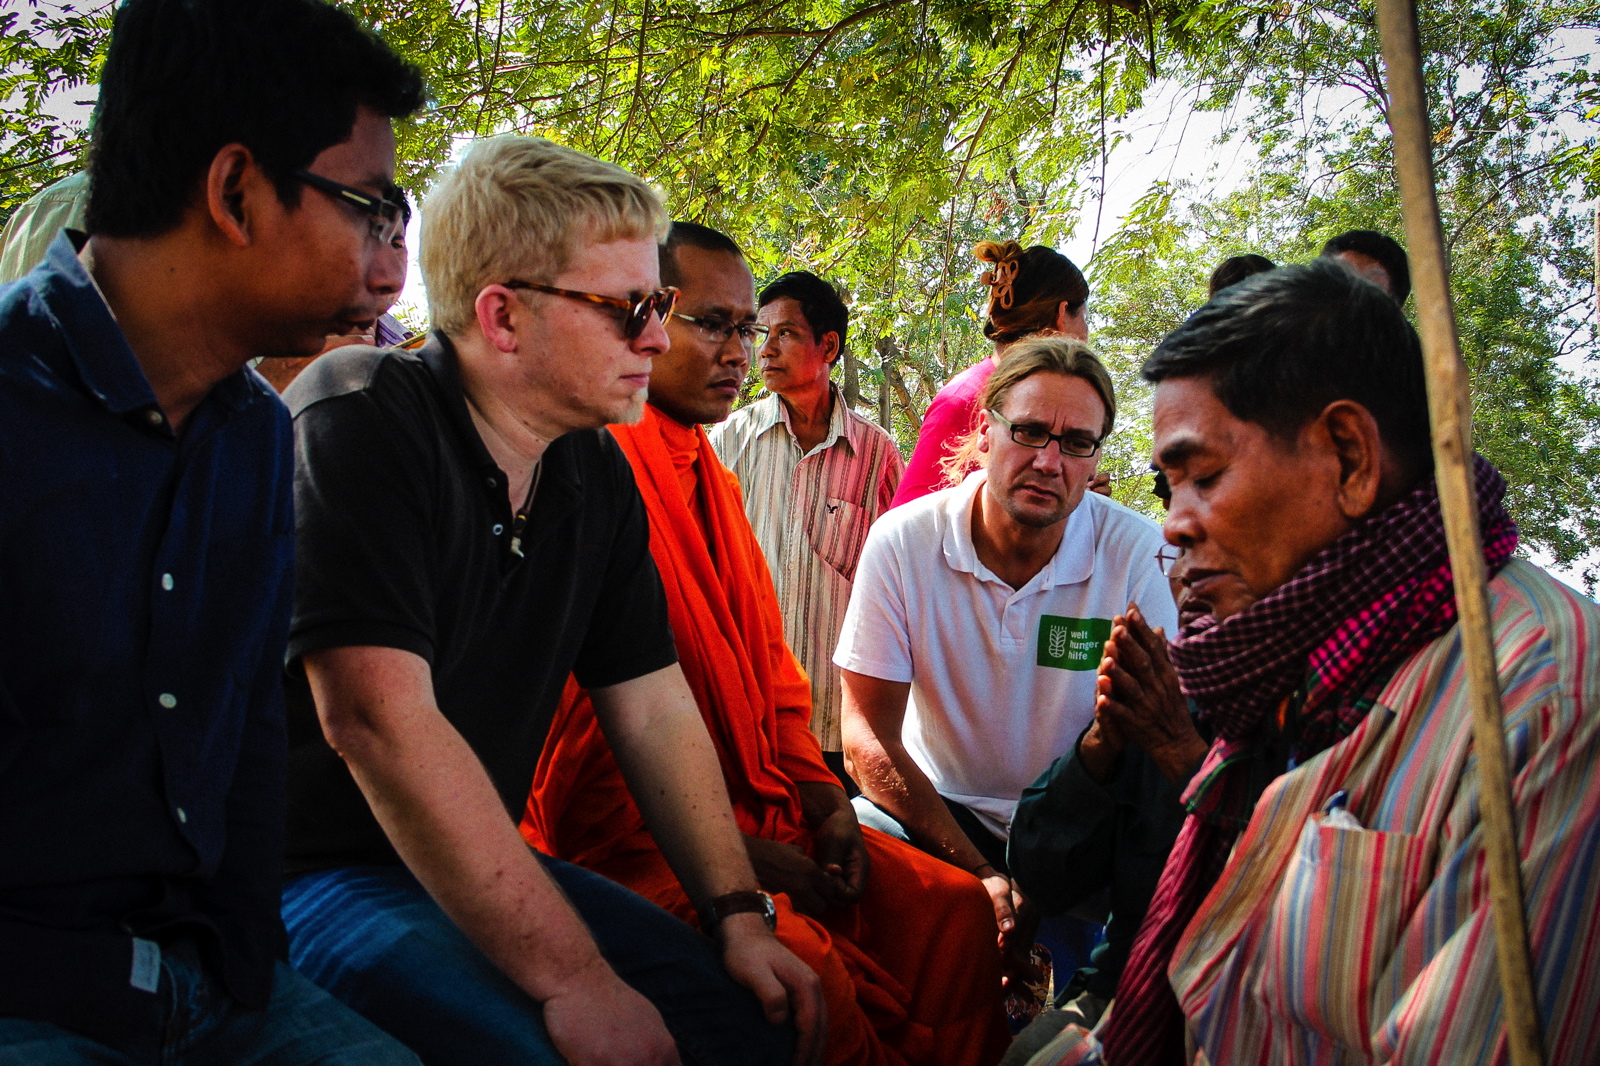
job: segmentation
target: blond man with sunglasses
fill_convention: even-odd
[[[676,292],[659,284],[657,246],[668,220],[657,194],[629,172],[538,138],[501,137],[477,144],[424,202],[421,259],[435,332],[417,352],[346,348],[315,363],[285,395],[296,418],[299,570],[289,653],[293,666],[289,873],[283,900],[294,965],[410,1044],[428,1063],[719,1064],[816,1062],[826,1032],[817,978],[774,939],[704,725],[678,665],[644,510],[627,461],[603,425],[639,420]],[[586,686],[639,807],[715,941],[603,878],[529,850],[515,828],[557,703],[569,677]]]

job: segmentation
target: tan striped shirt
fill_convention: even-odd
[[[784,617],[786,639],[811,678],[813,705],[810,725],[825,751],[841,751],[840,720],[841,686],[838,668],[831,661],[850,596],[851,585],[869,526],[889,506],[905,466],[894,442],[881,427],[850,410],[839,389],[834,385],[831,422],[824,441],[803,455],[791,429],[787,410],[775,394],[736,411],[709,434],[712,447],[741,484],[745,509],[771,569]]]

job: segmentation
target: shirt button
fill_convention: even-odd
[[[487,484],[491,489],[497,487],[498,483],[496,478],[492,476],[486,478]]]
[[[187,816],[185,810],[181,807],[175,808],[175,813],[179,821],[186,824],[187,820]]]
[[[150,409],[145,413],[146,421],[152,426],[161,426],[165,420],[163,415],[158,409]]]
[[[504,528],[502,524],[496,523],[492,528],[492,532],[496,537],[503,533]]]
[[[171,573],[163,573],[161,577],[161,586],[164,591],[171,591],[174,587],[174,580]]]
[[[172,709],[176,707],[177,701],[175,695],[168,693],[163,693],[158,696],[158,701],[161,706],[167,709]]]

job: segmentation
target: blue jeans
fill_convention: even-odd
[[[541,1006],[507,977],[454,925],[405,867],[369,866],[332,869],[296,878],[285,886],[283,916],[290,935],[290,961],[299,971],[416,1051],[429,1066],[556,1066],[564,1062],[545,1031]],[[794,1030],[768,1024],[755,996],[728,977],[712,940],[634,893],[587,870],[540,855],[540,859],[595,936],[603,954],[622,979],[657,1006],[686,1066],[781,1066],[793,1057]]]
[[[266,1009],[252,1012],[241,1007],[195,961],[191,953],[163,951],[158,991],[167,1023],[160,1045],[115,1048],[42,1021],[0,1017],[0,1066],[305,1066],[419,1066],[417,1057],[383,1032],[281,962],[276,964],[272,997]]]

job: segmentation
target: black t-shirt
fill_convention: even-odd
[[[298,659],[309,651],[340,646],[386,646],[412,652],[429,662],[437,705],[482,761],[512,817],[520,818],[554,711],[569,672],[587,687],[617,685],[676,662],[662,585],[648,548],[648,521],[629,464],[613,438],[603,430],[570,433],[549,446],[519,557],[512,552],[507,478],[486,450],[468,414],[452,345],[437,333],[416,353],[370,348],[344,348],[313,363],[285,394],[296,426],[297,593],[290,637],[288,867],[290,874],[336,866],[399,861],[342,760],[324,740]]]

